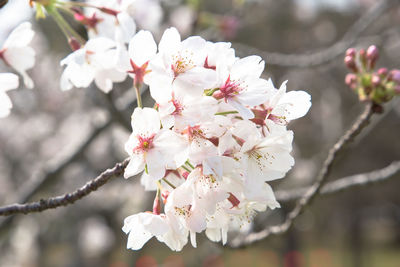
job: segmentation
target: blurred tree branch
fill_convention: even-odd
[[[320,194],[325,195],[341,192],[345,190],[351,189],[359,186],[363,186],[385,181],[395,176],[400,170],[400,161],[394,161],[384,168],[375,170],[370,172],[357,174],[341,178],[334,181],[328,183],[321,188]],[[306,187],[304,188],[292,189],[276,191],[275,195],[278,201],[283,202],[295,200],[301,197],[311,188]]]
[[[231,241],[231,246],[236,247],[250,244],[263,239],[272,234],[280,234],[286,232],[291,226],[293,222],[303,211],[306,206],[310,205],[312,201],[319,193],[322,187],[325,183],[331,171],[334,162],[338,155],[345,147],[351,141],[367,126],[371,117],[374,113],[374,107],[373,103],[367,103],[364,110],[350,128],[329,151],[328,155],[321,168],[312,186],[308,188],[296,204],[295,208],[287,214],[285,221],[281,225],[269,226],[259,232],[247,234],[244,238],[240,235]]]
[[[301,68],[318,66],[333,60],[345,52],[347,48],[353,45],[364,31],[397,1],[393,0],[387,0],[383,1],[378,1],[363,15],[356,21],[344,35],[341,40],[331,46],[320,51],[302,54],[286,54],[264,51],[244,44],[234,43],[234,47],[241,53],[238,54],[256,54],[267,60],[268,64],[286,67],[297,67]]]

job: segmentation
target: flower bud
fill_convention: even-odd
[[[378,48],[374,45],[373,45],[368,48],[366,53],[366,57],[368,61],[369,65],[370,68],[373,69],[377,60],[379,56],[379,52]]]
[[[371,81],[374,87],[376,87],[380,85],[381,81],[381,77],[377,74],[373,74],[372,77]]]
[[[345,82],[350,88],[355,89],[357,85],[357,76],[355,74],[351,73],[347,74],[345,78]]]
[[[356,55],[356,50],[353,48],[349,48],[348,50],[347,48],[345,55],[348,56],[353,57],[353,59]]]
[[[226,39],[233,39],[236,35],[240,24],[238,18],[237,18],[233,16],[226,16],[221,19],[219,27],[221,31],[221,32],[225,38]]]
[[[393,81],[397,83],[398,84],[400,84],[400,70],[395,69],[391,71],[389,75],[388,79]]]
[[[73,52],[74,51],[79,50],[81,48],[81,44],[80,43],[76,38],[72,37],[71,36],[68,40],[68,42]]]
[[[388,72],[388,69],[386,68],[380,68],[378,71],[378,75],[379,75],[383,78],[387,76]]]
[[[161,213],[161,205],[159,195],[157,194],[154,200],[153,205],[153,214],[158,215]]]
[[[345,56],[344,61],[347,67],[354,72],[358,72],[358,70],[355,62],[355,58],[350,56]]]
[[[367,66],[367,60],[366,53],[365,49],[360,49],[359,53],[359,57],[361,62],[365,69]]]

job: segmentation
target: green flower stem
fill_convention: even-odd
[[[236,114],[239,112],[237,111],[227,111],[225,112],[219,112],[214,114],[217,115],[225,115],[232,114]]]
[[[176,186],[175,186],[171,183],[165,178],[163,178],[161,179],[171,187],[174,189],[176,189]]]

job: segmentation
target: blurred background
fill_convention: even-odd
[[[137,266],[235,266],[388,267],[400,267],[400,174],[387,181],[317,198],[297,220],[289,232],[240,249],[235,249],[211,242],[203,235],[199,235],[198,248],[194,250],[189,244],[180,253],[172,252],[164,245],[152,240],[140,251],[126,250],[127,237],[121,230],[124,218],[132,214],[151,209],[154,192],[146,193],[140,184],[139,177],[128,179],[118,178],[73,205],[39,213],[0,218],[0,266],[110,266],[114,267]],[[285,178],[272,184],[275,191],[306,186],[312,182],[330,148],[356,118],[363,108],[356,96],[343,82],[347,71],[343,63],[344,50],[349,47],[366,48],[373,43],[380,48],[379,67],[400,68],[400,1],[350,0],[172,0],[159,2],[162,8],[162,18],[155,34],[159,38],[164,29],[172,25],[178,28],[184,36],[199,35],[211,41],[231,41],[239,57],[258,53],[266,62],[265,78],[271,77],[278,88],[282,81],[288,80],[288,90],[304,90],[312,95],[312,107],[307,116],[290,124],[295,133],[294,148],[295,165]],[[11,115],[0,121],[0,205],[37,200],[73,191],[109,167],[127,157],[123,148],[130,132],[130,116],[133,110],[135,97],[129,81],[116,85],[110,94],[106,95],[94,87],[63,92],[59,89],[59,80],[62,70],[59,61],[71,52],[65,38],[52,19],[36,20],[27,0],[13,0],[0,10],[0,47],[8,35],[20,22],[27,20],[33,22],[36,35],[32,45],[37,53],[35,67],[29,72],[35,82],[34,90],[20,88],[9,93],[14,105]],[[368,129],[360,135],[337,161],[330,180],[382,168],[400,158],[400,106],[398,100],[386,105],[384,114],[375,116]],[[257,231],[269,224],[279,223],[293,206],[294,201],[282,201],[282,209],[258,214],[251,230]],[[146,90],[143,94],[148,105],[152,104]],[[84,34],[84,29],[71,21],[75,28]],[[0,72],[12,71],[2,64]]]

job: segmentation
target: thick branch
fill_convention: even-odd
[[[44,210],[56,208],[61,206],[65,206],[71,204],[93,192],[113,178],[121,176],[123,174],[124,170],[129,162],[129,159],[125,159],[122,163],[117,163],[114,167],[103,172],[99,176],[85,184],[84,186],[78,189],[71,193],[68,193],[64,195],[51,198],[44,200],[43,199],[37,202],[33,202],[24,204],[14,204],[6,206],[0,208],[0,216],[6,216],[19,213],[23,213],[25,214],[35,212],[40,212]]]
[[[328,183],[320,189],[320,194],[324,195],[336,193],[360,186],[365,186],[373,183],[382,182],[387,180],[395,176],[400,170],[400,161],[394,161],[389,165],[381,169],[375,170],[367,173],[363,173],[345,177],[336,180]],[[305,188],[293,189],[277,191],[275,193],[276,198],[280,202],[285,202],[298,199],[304,195],[310,188],[306,186]]]
[[[256,54],[266,59],[269,65],[274,65],[288,67],[311,67],[324,64],[333,60],[345,52],[347,48],[353,45],[361,34],[363,32],[391,6],[396,1],[390,0],[385,1],[379,1],[374,5],[358,20],[354,23],[346,33],[341,40],[329,47],[317,52],[302,54],[284,54],[265,51],[239,43],[235,43],[234,47],[243,52],[250,54]]]
[[[309,205],[319,192],[326,181],[331,171],[334,161],[339,153],[342,151],[346,144],[353,140],[362,130],[363,128],[367,126],[373,113],[373,103],[368,103],[365,108],[364,112],[362,113],[351,127],[329,151],[328,155],[322,166],[320,171],[316,178],[314,183],[300,199],[293,210],[288,213],[284,222],[279,225],[268,227],[261,231],[256,233],[251,233],[244,238],[238,237],[231,242],[231,246],[237,247],[243,245],[250,244],[256,241],[263,239],[272,234],[280,234],[286,232],[291,226],[295,218],[299,216],[307,205]]]

